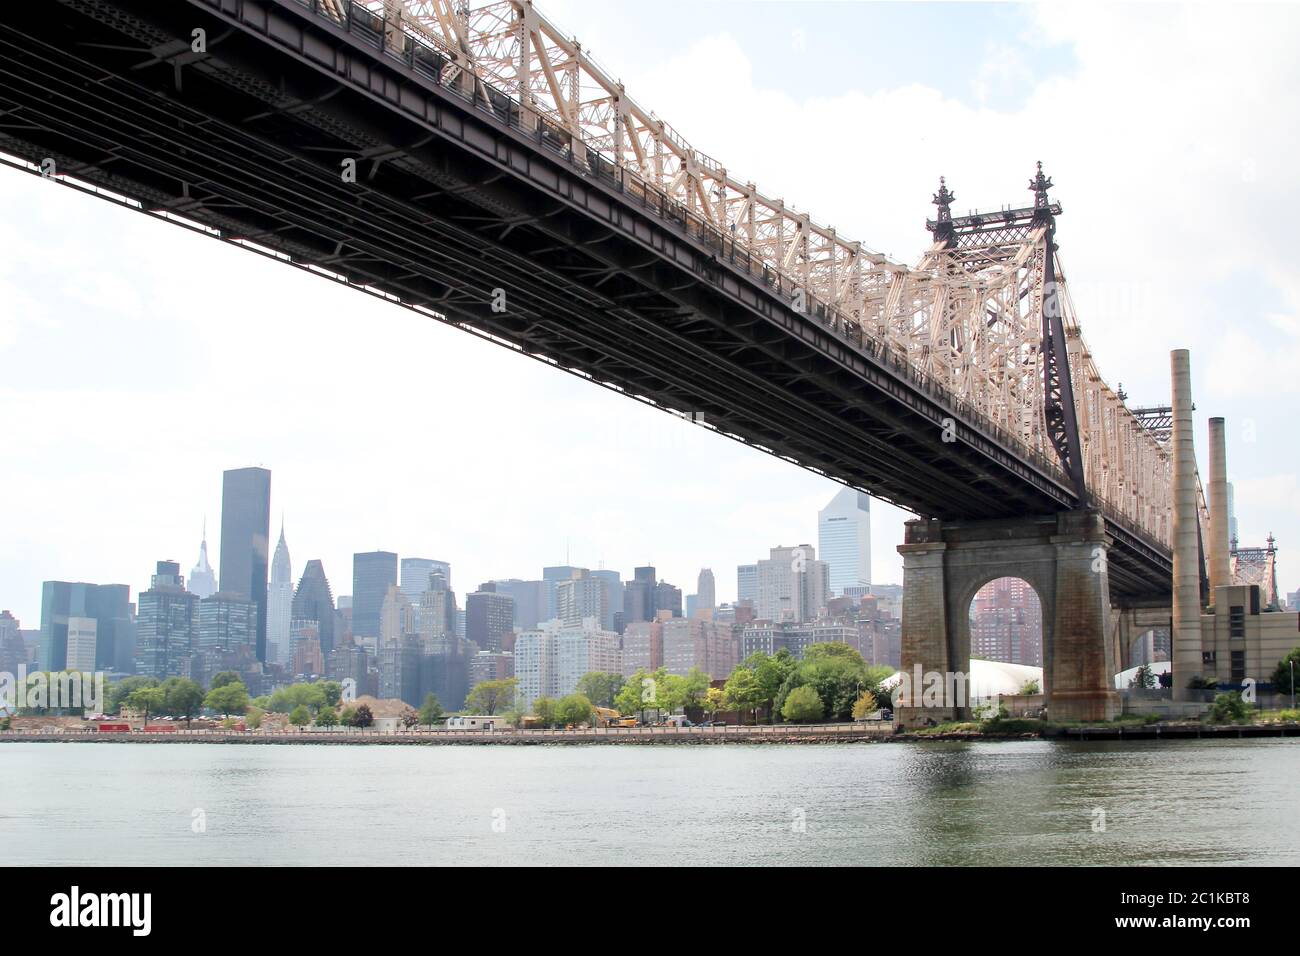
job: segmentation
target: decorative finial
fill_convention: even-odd
[[[1046,209],[1049,204],[1047,192],[1053,185],[1051,178],[1043,175],[1041,161],[1037,161],[1037,175],[1029,181],[1029,189],[1035,193],[1035,209]]]
[[[938,214],[937,221],[941,223],[951,221],[951,214],[950,210],[951,204],[956,198],[955,194],[947,190],[945,177],[941,176],[939,191],[933,196],[932,203],[938,207]]]
[[[1119,382],[1117,390],[1117,395],[1118,399],[1122,402],[1126,401],[1128,396],[1127,395],[1123,388],[1122,382]]]

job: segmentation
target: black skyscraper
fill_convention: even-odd
[[[314,559],[308,562],[292,601],[291,621],[318,621],[322,654],[327,655],[335,648],[334,625],[335,610],[331,590],[320,560]]]
[[[379,637],[382,606],[389,587],[398,583],[398,554],[390,552],[377,551],[354,554],[353,590],[352,595],[352,630],[355,637]]]
[[[270,471],[262,468],[246,468],[225,471],[223,481],[222,528],[219,576],[220,591],[239,595],[257,605],[256,656],[259,661],[266,660],[267,605],[270,511]]]

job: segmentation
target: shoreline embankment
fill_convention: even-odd
[[[676,731],[645,733],[600,731],[510,731],[280,732],[201,730],[164,733],[143,732],[105,733],[86,731],[0,731],[0,742],[171,744],[332,745],[440,746],[453,745],[525,746],[624,745],[831,744],[966,741],[1050,740],[1089,741],[1220,739],[1226,740],[1300,736],[1300,723],[1242,725],[1209,725],[1187,724],[1125,726],[1072,726],[1040,732],[996,733],[961,731],[922,734],[897,732],[887,724],[878,728],[842,725],[799,728],[783,726],[712,728],[686,728]]]

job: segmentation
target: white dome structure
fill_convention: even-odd
[[[1043,668],[1039,666],[1024,665],[978,659],[971,659],[967,697],[972,701],[986,700],[1001,695],[1010,696],[1019,694],[1027,682],[1036,681],[1041,692],[1043,679]],[[882,682],[882,687],[891,691],[902,679],[902,672],[897,672]]]

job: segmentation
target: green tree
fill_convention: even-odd
[[[420,717],[418,712],[412,707],[408,705],[403,710],[400,715],[399,719],[403,726],[409,730],[420,723]]]
[[[1040,685],[1036,679],[1030,679],[1023,683],[1019,691],[1019,695],[1036,695],[1041,692]]]
[[[1151,689],[1156,686],[1156,677],[1149,665],[1145,663],[1139,666],[1130,682],[1130,688]]]
[[[190,679],[181,677],[169,677],[159,686],[164,694],[164,709],[172,716],[184,718],[188,727],[193,718],[201,713],[205,696],[202,687],[196,682]]]
[[[245,717],[245,722],[247,727],[252,730],[256,730],[260,728],[264,717],[265,711],[261,708],[257,706],[250,706],[247,711]]]
[[[644,714],[645,710],[666,709],[662,701],[660,685],[664,683],[667,673],[663,667],[653,673],[640,669],[628,679],[615,698],[613,706],[623,715]]]
[[[656,672],[654,687],[655,695],[653,706],[645,709],[653,709],[667,713],[672,713],[685,706],[687,698],[687,686],[686,677],[670,674],[665,671],[662,673]]]
[[[840,642],[819,642],[807,647],[804,654],[804,660],[832,659],[845,661],[865,669],[865,661],[857,650],[848,644]]]
[[[880,709],[876,696],[872,691],[868,690],[863,692],[853,706],[852,717],[856,720],[861,720]]]
[[[132,710],[143,715],[143,722],[147,725],[150,714],[155,714],[163,710],[166,704],[165,694],[161,686],[139,687],[129,695],[126,701],[127,706]]]
[[[324,705],[331,708],[337,707],[340,703],[342,699],[342,683],[335,681],[323,681],[315,685],[320,688],[324,698]]]
[[[773,721],[776,715],[776,703],[782,688],[800,664],[786,648],[781,648],[775,655],[768,655],[758,652],[746,659],[743,666],[752,670],[763,695],[755,707],[765,704],[771,708]]]
[[[707,690],[702,706],[702,708],[711,720],[715,719],[718,712],[723,709],[725,703],[723,690],[721,688],[711,687]]]
[[[240,680],[223,684],[209,691],[204,700],[204,706],[223,714],[243,714],[247,709],[250,703],[246,687]]]
[[[534,715],[538,717],[544,727],[554,726],[558,719],[558,702],[553,698],[542,696],[534,701],[532,709]]]
[[[825,715],[825,706],[812,685],[803,685],[793,689],[786,697],[782,709],[782,715],[786,720],[794,722],[812,722],[822,720]]]
[[[419,721],[421,725],[431,726],[440,723],[444,717],[444,711],[437,697],[432,693],[428,693],[419,712]]]
[[[120,712],[121,705],[125,703],[130,694],[138,689],[159,686],[159,682],[156,678],[141,676],[129,676],[109,686],[106,692],[105,713],[116,714]]]
[[[1210,722],[1216,724],[1224,724],[1240,722],[1248,716],[1250,708],[1242,699],[1239,692],[1234,691],[1217,694],[1208,715]]]
[[[589,672],[580,678],[575,688],[576,692],[585,696],[596,706],[611,708],[616,706],[615,702],[625,685],[626,680],[621,674],[602,672]]]
[[[589,722],[594,711],[592,703],[586,696],[579,693],[573,693],[562,698],[558,703],[556,709],[556,715],[559,722],[565,725],[577,726]]]
[[[344,726],[350,727],[355,726],[356,716],[356,709],[353,707],[345,707],[340,715],[340,723]]]
[[[464,709],[467,713],[490,716],[509,709],[513,706],[515,693],[518,682],[516,678],[482,681],[475,685],[466,697]]]
[[[825,706],[825,715],[833,720],[847,720],[851,718],[854,704],[864,691],[879,689],[869,685],[867,668],[859,653],[847,645],[835,643],[815,644],[807,649],[805,656],[789,674],[773,703],[782,713],[786,697],[798,686],[812,686]]]
[[[1300,690],[1300,646],[1292,650],[1280,660],[1273,672],[1270,679],[1277,693],[1287,695],[1292,694],[1294,690]],[[1294,673],[1295,688],[1292,683]]]
[[[729,708],[739,711],[750,711],[752,716],[767,699],[763,687],[759,682],[753,670],[743,665],[737,667],[728,678],[724,687],[724,701]]]
[[[361,704],[356,707],[353,720],[353,725],[359,728],[366,728],[372,726],[374,722],[373,714],[367,704]]]
[[[697,666],[692,666],[682,682],[683,701],[681,707],[702,708],[710,688],[710,676]]]
[[[214,690],[231,683],[242,682],[238,672],[231,670],[217,673],[211,680],[209,690]]]
[[[897,672],[895,668],[885,665],[866,665],[864,675],[864,683],[873,688],[873,692],[880,698],[879,689],[883,683]]]
[[[327,704],[327,693],[324,683],[299,683],[277,689],[271,696],[269,704],[271,710],[281,713],[288,713],[299,706],[304,706],[314,714]]]
[[[329,707],[324,707],[317,714],[314,722],[316,726],[330,728],[339,725],[339,718],[333,708]]]
[[[310,723],[312,718],[309,709],[303,705],[299,705],[289,714],[289,722],[294,725],[300,727],[304,726]]]

